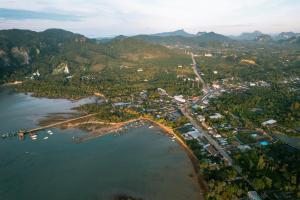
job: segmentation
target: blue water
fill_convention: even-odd
[[[108,135],[79,143],[73,141],[73,136],[83,136],[88,133],[75,129],[62,130],[53,128],[54,135],[48,135],[45,131],[39,133],[38,139],[34,141],[27,137],[23,142],[16,137],[4,139],[0,139],[0,200],[55,200],[81,200],[112,199],[117,195],[123,194],[145,199],[163,200],[168,199],[176,200],[199,199],[199,187],[189,158],[179,145],[163,133],[157,128],[141,127],[129,130],[120,135]],[[23,94],[0,92],[0,130],[9,131],[35,127],[39,119],[52,112],[72,112],[73,103],[66,100],[54,100],[34,98]],[[49,139],[43,140],[46,135]]]

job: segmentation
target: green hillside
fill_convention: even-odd
[[[99,71],[108,66],[115,66],[124,64],[133,65],[144,60],[149,61],[157,59],[167,59],[178,54],[160,45],[150,44],[146,42],[131,38],[116,39],[104,44],[100,44],[95,40],[87,38],[81,35],[58,29],[51,29],[41,32],[13,29],[9,30],[0,31],[0,81],[4,82],[10,79],[10,77],[22,79],[23,75],[29,75],[37,70],[44,76],[51,75],[64,70],[56,70],[61,65],[67,64],[68,69],[73,73],[83,71]]]

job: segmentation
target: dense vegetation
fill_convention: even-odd
[[[179,53],[170,50],[162,46],[148,43],[138,40],[129,38],[123,39],[117,39],[105,44],[100,44],[95,40],[89,39],[81,35],[57,29],[50,29],[43,32],[38,32],[19,30],[10,30],[0,31],[0,79],[2,83],[11,79],[24,79],[24,76],[31,76],[37,69],[43,78],[55,74],[60,71],[64,72],[58,68],[67,66],[71,74],[86,72],[99,72],[106,67],[112,67],[124,65],[129,66],[137,65],[145,61],[159,59],[168,59],[175,56]]]
[[[283,144],[278,143],[265,148],[258,149],[254,149],[250,151],[243,153],[239,153],[234,156],[237,162],[242,168],[244,173],[257,191],[263,191],[269,194],[269,196],[272,196],[272,193],[285,193],[284,197],[285,196],[292,196],[292,198],[300,198],[299,176],[300,170],[299,166],[300,154],[298,150]]]
[[[274,85],[266,88],[262,87],[254,87],[244,92],[240,93],[228,93],[223,95],[217,99],[213,100],[212,105],[218,110],[220,110],[226,114],[226,111],[238,117],[239,118],[240,126],[248,128],[253,130],[254,129],[261,126],[261,123],[270,119],[274,119],[278,122],[278,126],[272,128],[283,132],[293,134],[289,129],[298,129],[300,126],[300,98],[299,91],[291,91],[286,89],[286,85]],[[235,123],[230,121],[230,123],[235,124]],[[235,121],[234,117],[232,120]]]

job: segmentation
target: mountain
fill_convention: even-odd
[[[97,71],[101,70],[106,66],[118,65],[124,62],[129,63],[133,63],[147,59],[167,58],[174,54],[173,51],[161,45],[148,43],[144,41],[139,40],[122,36],[114,39],[105,43],[100,43],[95,39],[91,39],[87,38],[82,35],[59,29],[50,29],[42,32],[38,32],[23,30],[11,29],[13,30],[4,30],[0,31],[0,80],[4,81],[12,75],[16,75],[25,74],[29,75],[38,70],[40,74],[45,76],[63,73],[62,67],[69,70],[70,74],[79,73],[83,70],[90,70]]]
[[[278,41],[279,40],[285,40],[289,39],[293,37],[297,37],[295,36],[299,35],[299,33],[289,32],[282,32],[279,34],[274,36],[273,39]]]
[[[218,34],[214,32],[210,32],[206,33],[207,32],[202,32],[202,34],[198,36],[199,41],[200,40],[207,41],[224,41],[222,42],[228,41],[231,39],[226,36],[219,34]]]
[[[264,34],[257,36],[254,40],[254,41],[261,42],[271,42],[273,40],[271,36],[266,34]]]
[[[167,32],[152,34],[152,36],[157,36],[161,37],[174,36],[190,37],[194,37],[196,35],[185,32],[183,29],[179,29],[181,30],[177,30],[172,32]]]
[[[295,36],[285,40],[279,40],[278,42],[282,44],[289,45],[300,45],[300,35],[296,35],[298,36]]]
[[[243,40],[252,41],[256,39],[258,37],[262,35],[263,35],[263,33],[259,31],[253,31],[255,32],[247,33],[248,32],[242,33],[242,34],[238,36],[234,36],[233,39],[239,40]]]
[[[208,32],[197,32],[196,36],[200,36],[207,33]]]
[[[167,36],[147,35],[139,35],[132,37],[134,38],[145,41],[158,44],[174,46],[174,45],[185,46],[197,47],[216,46],[220,46],[225,42],[229,42],[233,40],[223,35],[212,32],[206,33],[208,32],[204,32],[200,35],[194,35],[193,37],[187,36],[189,37],[179,36]]]

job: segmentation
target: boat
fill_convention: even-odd
[[[30,136],[32,140],[36,140],[37,139],[37,135],[32,135]]]
[[[7,134],[3,134],[0,136],[4,139],[7,138]]]
[[[46,132],[50,135],[52,135],[54,133],[50,130],[49,130]]]
[[[49,138],[47,137],[42,138],[45,140]]]
[[[150,129],[154,127],[153,126],[149,126]]]
[[[33,136],[31,136],[32,141],[33,140],[36,140],[37,138],[37,136],[35,135]]]

